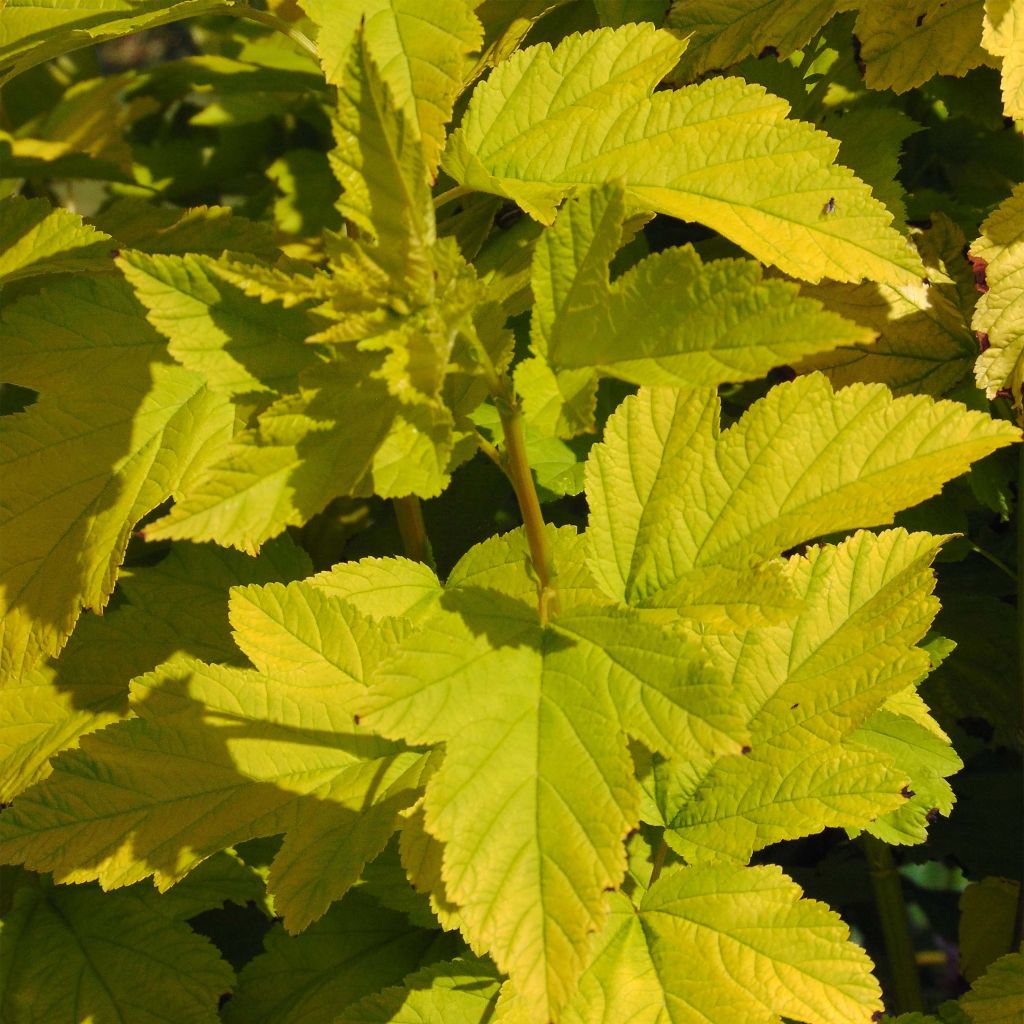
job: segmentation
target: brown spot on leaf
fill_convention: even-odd
[[[741,749],[741,754],[746,755],[750,754],[752,749],[750,745],[744,745]]]
[[[908,799],[912,798],[917,794],[908,786],[906,786],[901,789],[901,795]]]

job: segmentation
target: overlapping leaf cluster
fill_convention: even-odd
[[[970,253],[988,264],[987,290],[976,306],[953,275],[956,228],[938,219],[912,243],[833,138],[798,118],[778,93],[731,76],[659,90],[768,45],[794,50],[844,4],[814,4],[818,21],[799,24],[779,5],[705,25],[698,4],[673,4],[666,31],[605,12],[606,27],[518,49],[540,8],[369,0],[344,6],[305,0],[329,85],[331,209],[298,241],[215,206],[174,214],[123,198],[87,222],[40,199],[0,199],[3,376],[39,398],[3,421],[11,495],[5,502],[3,655],[0,860],[23,868],[4,921],[0,1010],[13,1021],[167,1017],[182,1021],[751,1022],[870,1022],[884,1008],[871,962],[840,917],[755,852],[835,827],[910,846],[951,809],[958,756],[917,690],[945,649],[930,632],[938,609],[932,563],[947,537],[891,524],[1020,433],[1006,422],[940,397],[968,368],[967,325],[990,336],[978,382],[1019,395],[1019,192],[990,216]],[[433,498],[481,448],[508,473],[526,524],[469,547],[447,575],[406,557],[365,557],[315,573],[292,533],[338,498]],[[90,21],[59,3],[45,25],[16,5],[0,53],[18,71],[57,48],[216,5],[112,5]],[[542,524],[528,454],[600,432],[583,469],[588,514],[578,527]],[[185,921],[228,900],[254,902],[280,920],[238,976]],[[654,214],[699,222],[718,233],[721,251],[681,244],[620,262]],[[933,386],[914,387],[914,366],[935,331],[950,338],[958,365]],[[962,1006],[972,1020],[997,1019],[1009,972],[1000,961]],[[794,364],[799,372],[727,416],[719,391]],[[986,32],[1013,102],[1012,24],[986,5]],[[172,543],[159,565],[122,568],[131,533],[146,519],[140,540]],[[500,234],[493,217],[509,201],[532,218]],[[608,379],[632,390],[608,417],[599,406]],[[868,71],[899,89],[899,53]],[[863,7],[865,58],[879,40]],[[278,223],[306,223],[296,198]]]

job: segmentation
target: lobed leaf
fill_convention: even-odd
[[[975,983],[970,991],[961,998],[960,1005],[971,1024],[1013,1024],[1015,1017],[1019,1017],[1021,1002],[1024,997],[1024,951],[1008,953],[995,962]]]
[[[727,430],[718,433],[718,402],[713,392],[647,388],[625,401],[607,423],[604,442],[593,449],[587,470],[587,492],[591,513],[589,564],[596,580],[609,596],[640,605],[690,571],[714,564],[740,568],[818,536],[854,527],[887,524],[898,511],[938,492],[943,481],[959,475],[974,461],[1018,438],[1016,429],[953,403],[915,395],[893,399],[883,385],[856,385],[834,393],[824,377],[814,374],[774,388]]]
[[[80,622],[60,659],[37,667],[0,690],[0,802],[6,802],[50,773],[49,759],[63,749],[76,745],[81,735],[98,730],[128,714],[128,690],[131,679],[149,671],[178,651],[209,661],[238,662],[239,653],[231,638],[227,609],[228,588],[236,584],[261,583],[303,575],[310,568],[306,554],[285,539],[267,545],[257,560],[216,546],[175,545],[159,564],[122,573],[119,583],[120,604],[102,616],[88,616]]]
[[[14,679],[44,656],[61,650],[84,605],[100,612],[109,596],[132,529],[140,518],[185,488],[230,436],[234,413],[227,401],[211,392],[202,377],[168,361],[162,341],[143,317],[143,311],[123,281],[109,276],[66,278],[7,306],[0,321],[3,379],[41,392],[38,400],[24,412],[3,419],[5,480],[0,566],[4,618],[0,677]]]
[[[53,776],[19,796],[0,822],[0,856],[51,872],[61,881],[99,880],[107,889],[127,885],[153,874],[159,888],[167,889],[208,856],[245,839],[288,832],[271,867],[269,885],[289,930],[299,930],[318,917],[357,880],[363,865],[379,853],[395,829],[397,813],[414,800],[431,765],[429,755],[416,754],[356,731],[345,695],[334,685],[319,682],[316,674],[273,677],[228,666],[210,666],[179,656],[133,684],[133,709],[138,717],[82,738],[80,748],[55,760]]]
[[[1003,110],[1006,117],[1018,119],[1024,118],[1024,36],[1024,7],[1019,0],[986,0],[981,44],[989,53],[1001,57],[1001,73]]]
[[[865,65],[864,82],[871,89],[892,89],[899,94],[920,85],[936,75],[962,76],[975,67],[991,60],[981,46],[984,0],[874,0],[868,4],[860,4],[854,31],[861,44],[860,56]]]
[[[572,190],[622,179],[630,204],[707,225],[788,274],[816,281],[825,276],[846,282],[868,278],[900,284],[921,275],[921,264],[906,241],[890,227],[891,216],[850,171],[834,164],[838,145],[808,125],[788,119],[789,105],[759,88],[734,79],[714,79],[672,92],[652,92],[683,50],[676,37],[645,24],[569,36],[554,50],[544,44],[516,53],[475,90],[460,127],[451,135],[442,166],[466,186],[507,196],[544,224],[553,221],[556,204]]]
[[[1024,384],[1024,185],[1018,185],[1013,192],[982,224],[980,237],[971,246],[970,254],[974,259],[984,261],[987,290],[978,301],[972,325],[975,330],[988,336],[988,347],[977,360],[975,374],[979,387],[983,387],[990,398],[1000,389],[1007,388],[1014,394],[1019,405]]]
[[[611,283],[608,271],[622,234],[625,205],[620,187],[594,189],[566,202],[553,227],[543,233],[533,263],[532,285],[535,301],[531,324],[532,348],[545,367],[521,366],[517,378],[529,420],[551,434],[569,434],[591,429],[599,374],[638,384],[695,386],[753,379],[809,353],[871,341],[875,334],[823,309],[816,301],[802,298],[793,283],[762,279],[760,266],[753,261],[719,260],[705,265],[690,246],[666,250],[641,261]],[[564,398],[560,404],[539,381],[545,371],[554,377],[553,386]]]
[[[404,916],[381,906],[356,890],[298,937],[288,936],[278,925],[265,938],[265,952],[253,959],[239,974],[235,995],[225,1008],[224,1019],[229,1024],[336,1024],[345,1008],[383,987],[399,983],[403,976],[430,959],[436,933],[410,927]]]
[[[108,234],[82,222],[81,218],[67,210],[52,207],[44,198],[26,199],[19,195],[0,199],[0,283],[42,274],[92,270],[109,265],[111,240]]]
[[[803,899],[801,890],[776,867],[717,867],[668,868],[634,909],[622,895],[614,897],[614,910],[596,943],[595,953],[580,983],[579,992],[561,1019],[566,1024],[610,1024],[627,1019],[632,1024],[685,1024],[698,1019],[711,1024],[727,1024],[740,1020],[754,1024],[772,1024],[781,1017],[816,1024],[866,1024],[881,1013],[880,993],[865,952],[849,940],[849,930],[835,914],[816,901]]]
[[[227,445],[223,455],[195,480],[168,515],[146,528],[147,539],[213,540],[251,552],[289,525],[304,523],[339,495],[376,493],[386,497],[414,494],[433,497],[445,487],[451,442],[450,414],[429,408],[404,405],[388,393],[387,385],[373,375],[380,362],[373,354],[352,354],[337,362],[321,364],[306,374],[299,394],[284,396],[260,416],[258,429],[243,432]]]
[[[361,720],[374,730],[416,744],[446,742],[445,762],[428,786],[424,802],[426,831],[444,843],[442,874],[447,899],[455,903],[467,936],[511,975],[529,1012],[550,1017],[568,1000],[582,966],[589,934],[604,920],[607,889],[618,886],[625,869],[623,838],[637,820],[638,796],[625,740],[628,732],[667,754],[736,750],[740,744],[726,688],[681,654],[677,636],[611,608],[564,610],[557,622],[542,630],[533,605],[511,595],[536,588],[521,564],[503,568],[488,557],[478,572],[453,573],[439,610],[401,644],[394,658],[384,664],[366,699]]]
[[[396,287],[411,290],[414,302],[419,293],[430,288],[431,269],[429,251],[436,237],[432,205],[418,136],[401,106],[397,106],[371,55],[365,35],[360,35],[349,51],[347,68],[341,83],[338,111],[334,125],[337,147],[329,153],[330,163],[343,190],[337,204],[340,213],[373,241],[372,258]]]
[[[93,886],[56,887],[42,881],[20,886],[14,896],[14,907],[2,922],[0,973],[6,981],[0,994],[0,1011],[6,1024],[35,1024],[42,1021],[87,1020],[96,1024],[120,1024],[125,1021],[152,1022],[172,1020],[186,1024],[217,1024],[219,998],[233,987],[233,972],[208,939],[193,932],[184,922],[172,920],[148,906],[136,893],[103,894]]]
[[[818,299],[829,309],[877,333],[877,340],[868,344],[843,345],[830,352],[808,356],[795,367],[799,372],[821,370],[837,388],[860,382],[878,382],[887,385],[894,394],[924,393],[938,397],[946,393],[964,377],[977,353],[977,343],[961,310],[954,304],[951,286],[918,282],[910,285],[892,286],[869,283],[858,285],[828,284],[803,287],[802,293]]]
[[[852,742],[887,754],[908,778],[907,790],[911,795],[896,809],[878,817],[865,830],[890,845],[910,845],[926,842],[928,826],[940,815],[949,817],[956,799],[948,777],[963,769],[963,763],[947,738],[938,736],[932,728],[882,708],[851,736]]]
[[[467,957],[448,962],[440,962],[424,968],[406,978],[403,986],[388,988],[347,1007],[336,1024],[487,1024],[492,1021],[501,981],[500,976],[491,964],[475,957]]]
[[[760,54],[766,47],[774,48],[781,60],[804,47],[837,12],[856,6],[856,0],[778,0],[752,5],[743,0],[674,0],[664,26],[689,41],[673,77],[682,81],[691,81],[711,70],[728,68],[748,56]]]
[[[169,340],[168,351],[181,365],[202,375],[211,389],[235,395],[261,391],[290,391],[297,387],[300,374],[316,362],[315,352],[304,343],[317,327],[317,321],[302,311],[267,305],[245,295],[240,289],[219,278],[206,258],[196,255],[148,255],[138,252],[123,253],[116,262],[147,311],[147,320]]]
[[[948,742],[932,737],[941,749],[937,755],[921,737],[905,733],[915,725],[907,719],[902,735],[918,745],[901,746],[872,731],[858,732],[889,698],[920,680],[930,665],[928,653],[914,646],[925,634],[937,610],[929,564],[942,539],[898,530],[876,535],[861,532],[837,547],[811,548],[806,556],[791,559],[787,568],[803,609],[787,621],[742,632],[702,631],[697,641],[710,662],[730,679],[744,709],[750,736],[747,754],[667,767],[679,776],[661,802],[673,847],[691,863],[724,858],[742,861],[768,844],[815,833],[828,826],[860,828],[907,803],[903,790],[912,775],[949,768]],[[883,719],[871,720],[884,733]],[[919,810],[922,821],[931,804]]]

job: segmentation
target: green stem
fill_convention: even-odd
[[[393,499],[393,505],[404,551],[408,558],[425,564],[432,569],[436,568],[431,546],[426,530],[419,498],[413,495]]]
[[[515,492],[527,537],[532,563],[537,579],[539,617],[543,625],[548,622],[550,614],[558,612],[557,593],[553,583],[553,565],[544,532],[545,525],[527,454],[521,407],[516,398],[512,384],[507,374],[499,373],[486,348],[474,330],[469,330],[464,335],[476,353],[486,382],[499,414],[504,436],[504,458],[498,456]],[[488,452],[493,458],[497,452]]]
[[[302,32],[284,20],[271,13],[243,6],[233,8],[227,12],[235,15],[241,18],[259,23],[271,28],[286,36],[307,52],[319,63],[320,55],[317,47],[313,41]]]
[[[435,211],[439,209],[445,205],[463,196],[471,193],[473,189],[464,185],[459,185],[451,188],[440,194],[434,198],[433,202]]]
[[[1010,566],[999,558],[969,539],[968,543],[971,550],[987,560],[993,565],[1005,573],[1016,583],[1018,582],[1018,575]]]
[[[896,869],[889,846],[865,832],[861,837],[884,937],[892,989],[892,1006],[887,1008],[894,1015],[923,1010],[923,1002],[914,949],[910,933],[900,877]]]
[[[541,622],[546,625],[550,613],[557,611],[557,593],[553,584],[552,565],[544,530],[545,524],[527,456],[521,409],[517,401],[510,403],[497,396],[496,400],[504,434],[506,470],[514,488],[522,517],[538,586],[538,608]]]
[[[482,434],[478,431],[474,431],[478,446],[485,456],[493,462],[503,473],[507,471],[503,458],[495,445]]]

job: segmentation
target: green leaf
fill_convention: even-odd
[[[201,377],[168,361],[164,347],[124,282],[109,276],[68,278],[8,306],[0,323],[3,379],[41,392],[38,401],[23,413],[3,418],[6,481],[0,566],[6,615],[0,676],[14,677],[62,647],[84,605],[99,612],[107,602],[134,523],[172,495],[180,494],[230,436],[234,416],[230,404],[210,391]]]
[[[5,0],[4,16],[0,31],[0,82],[49,58],[108,39],[202,14],[223,6],[218,0],[186,0],[169,4],[164,0],[91,0],[86,7],[78,0],[49,0],[42,6],[35,0]]]
[[[137,198],[120,198],[91,218],[91,223],[114,237],[122,248],[153,254],[201,255],[216,257],[225,251],[271,256],[278,252],[272,229],[266,225],[243,217],[224,206],[197,206],[182,210],[158,206]]]
[[[97,879],[107,888],[130,884],[153,874],[159,888],[166,889],[209,855],[248,838],[288,833],[271,867],[268,885],[288,929],[299,930],[318,917],[357,880],[363,864],[381,851],[396,827],[396,814],[414,801],[432,763],[429,756],[406,751],[357,730],[343,693],[315,669],[328,658],[310,655],[311,672],[275,676],[178,657],[133,683],[133,709],[138,717],[82,738],[79,750],[66,752],[54,762],[53,776],[19,796],[0,822],[0,856],[48,871],[64,882]],[[322,628],[341,632],[356,613],[338,601]]]
[[[254,903],[269,916],[273,916],[268,904],[264,878],[261,872],[243,861],[233,848],[216,854],[205,860],[184,879],[166,892],[160,893],[147,882],[141,882],[125,890],[140,897],[155,911],[176,920],[187,921],[208,910],[220,909],[230,902],[242,908],[250,902]]]
[[[982,718],[991,724],[995,745],[1020,748],[1024,741],[1024,713],[1018,691],[1013,682],[1018,664],[1018,640],[1012,606],[987,593],[960,593],[942,609],[937,624],[938,630],[956,642],[956,650],[925,683],[927,699],[945,723],[974,717]]]
[[[24,199],[18,195],[0,199],[0,283],[41,274],[84,271],[108,267],[112,241],[109,236],[82,222],[81,218],[69,211],[53,207],[44,199]]]
[[[366,558],[356,562],[342,562],[332,568],[311,578],[309,583],[324,593],[343,599],[362,614],[377,622],[390,618],[402,618],[414,623],[428,613],[444,591],[436,576],[427,566],[406,558]]]
[[[432,204],[419,137],[403,109],[395,104],[388,86],[370,52],[365,36],[361,34],[349,50],[346,71],[341,83],[338,109],[334,125],[337,147],[329,153],[331,166],[343,189],[337,209],[374,243],[369,253],[396,289],[411,291],[413,304],[430,288],[431,266],[429,251],[436,237]]]
[[[920,844],[927,840],[929,825],[938,813],[948,817],[953,808],[955,797],[947,778],[963,768],[963,764],[948,740],[922,724],[882,708],[851,736],[851,741],[888,755],[909,780],[907,791],[910,795],[901,806],[879,817],[866,827],[866,831],[890,845]]]
[[[995,877],[989,877],[968,886],[961,895],[959,903],[960,911],[959,937],[961,972],[966,980],[973,984],[996,959],[1012,950],[1015,923],[1022,885],[1019,881]]]
[[[325,229],[338,230],[341,226],[341,219],[336,207],[338,187],[326,155],[318,150],[306,148],[295,148],[287,151],[267,168],[267,175],[273,182],[280,195],[274,203],[274,221],[281,231],[297,236],[317,238]]]
[[[808,356],[797,367],[798,371],[820,370],[837,388],[860,382],[884,382],[894,394],[923,393],[938,397],[947,392],[961,380],[976,357],[977,341],[961,308],[955,284],[923,281],[897,286],[869,283],[857,285],[825,283],[801,288],[802,293],[820,300],[828,309],[873,331],[879,337],[871,343],[840,347],[830,352]]]
[[[317,328],[317,322],[302,311],[263,304],[217,276],[211,269],[208,258],[196,255],[147,255],[140,252],[123,253],[117,262],[140,302],[147,308],[147,320],[169,340],[168,351],[180,364],[204,377],[211,388],[231,394],[295,389],[301,372],[316,363],[315,353],[304,341]]]
[[[927,632],[938,606],[931,593],[935,581],[928,567],[942,539],[896,530],[877,535],[861,532],[838,547],[809,548],[807,556],[790,559],[788,569],[804,610],[788,621],[739,633],[702,632],[698,642],[711,663],[730,678],[746,713],[750,736],[747,754],[722,758],[716,763],[680,763],[661,803],[672,846],[691,863],[726,858],[744,861],[755,851],[772,843],[815,833],[829,826],[859,828],[906,803],[907,777],[933,769],[934,750],[896,743],[902,737],[925,745],[922,737],[899,732],[887,741],[885,720],[873,718],[865,734],[855,732],[890,697],[918,681],[931,664],[926,652],[914,646]],[[922,824],[931,803],[918,811]],[[949,757],[937,761],[938,768],[948,768]]]
[[[179,499],[169,515],[146,528],[147,539],[213,540],[251,552],[289,525],[304,523],[337,495],[376,493],[387,498],[414,493],[428,498],[439,493],[447,482],[447,466],[451,443],[450,417],[426,407],[404,405],[388,394],[388,386],[375,375],[381,360],[372,354],[347,354],[343,361],[322,364],[306,374],[299,395],[284,396],[260,416],[258,429],[243,432],[227,445],[224,455],[209,467]]]
[[[487,1024],[492,1021],[501,981],[500,976],[490,963],[475,957],[467,957],[448,962],[439,962],[407,976],[403,986],[388,988],[347,1007],[336,1024]]]
[[[891,89],[899,94],[924,83],[935,75],[962,76],[974,67],[992,60],[981,47],[984,0],[876,0],[869,4],[860,5],[854,31],[861,44],[860,56],[866,66],[864,77],[865,84],[872,89]]]
[[[234,996],[225,1008],[224,1019],[229,1024],[336,1024],[340,1013],[349,1005],[386,986],[395,984],[429,957],[437,933],[411,928],[403,915],[382,907],[356,890],[301,935],[291,938],[278,925],[265,938],[266,952],[252,960],[240,973]]]
[[[822,309],[817,302],[802,298],[792,282],[762,280],[760,266],[753,261],[721,260],[705,265],[690,246],[671,249],[646,258],[611,283],[608,269],[622,237],[625,206],[621,188],[591,189],[566,203],[552,228],[543,233],[533,263],[532,285],[536,303],[531,320],[532,347],[556,378],[559,393],[574,395],[561,410],[530,386],[539,370],[521,370],[517,378],[530,420],[553,435],[591,430],[599,374],[638,384],[695,386],[753,379],[809,353],[872,340],[874,334]]]
[[[1024,385],[1024,229],[1024,185],[1020,185],[982,224],[981,237],[972,244],[970,254],[975,260],[984,260],[987,290],[978,301],[972,325],[974,329],[987,335],[989,346],[976,361],[975,372],[978,384],[991,397],[1002,388],[1011,389],[1019,406]]]
[[[1024,998],[1024,952],[1014,952],[1000,958],[976,981],[971,990],[961,998],[960,1004],[971,1024],[1013,1024],[1019,1017],[1021,1003]]]
[[[474,4],[459,0],[434,8],[412,0],[359,0],[355,3],[339,4],[326,0],[301,0],[301,6],[319,26],[317,41],[327,82],[342,85],[352,52],[357,49],[360,26],[369,53],[377,65],[398,109],[403,110],[413,123],[422,146],[426,172],[433,177],[445,139],[445,128],[469,70],[469,55],[480,47],[483,29],[472,11]]]
[[[125,1021],[175,1021],[184,1024],[216,1024],[218,1001],[233,985],[233,973],[209,940],[194,933],[187,925],[167,919],[134,893],[103,894],[92,886],[55,887],[41,881],[18,888],[13,909],[2,923],[2,953],[0,972],[6,981],[0,993],[0,1013],[7,1024],[90,1021],[96,1024],[120,1024]]]
[[[49,757],[76,744],[80,735],[97,730],[128,714],[128,685],[132,678],[151,670],[176,652],[186,652],[208,661],[238,661],[241,657],[231,638],[227,609],[228,587],[243,583],[262,583],[301,576],[309,569],[307,556],[285,538],[267,545],[257,560],[216,546],[175,545],[168,556],[157,565],[121,574],[118,593],[124,600],[102,616],[88,616],[80,622],[60,659],[38,667],[0,690],[0,801],[8,804],[14,796],[50,773]]]
[[[627,1020],[634,1024],[686,1024],[697,1019],[711,1024],[774,1024],[779,1018],[833,1024],[868,1024],[881,1009],[880,993],[865,952],[849,940],[849,930],[835,914],[816,901],[802,899],[802,891],[775,866],[750,868],[717,866],[667,869],[635,910],[622,895],[614,897],[614,910],[596,943],[593,959],[581,980],[579,992],[561,1019],[564,1024],[607,1024]]]
[[[743,569],[750,561],[770,558],[799,543],[840,530],[889,523],[896,512],[938,492],[943,481],[961,474],[971,462],[1017,439],[1016,429],[953,403],[916,396],[893,399],[882,385],[857,385],[834,393],[825,378],[814,374],[774,388],[728,429],[719,433],[717,400],[713,392],[649,388],[626,400],[607,423],[604,442],[593,449],[587,470],[587,492],[591,513],[589,564],[596,580],[609,596],[642,606],[687,572],[714,564]]]
[[[837,12],[857,5],[849,0],[771,0],[753,5],[744,0],[674,0],[664,26],[689,41],[673,77],[681,81],[692,81],[709,70],[727,68],[748,56],[760,54],[766,47],[775,48],[781,60],[804,47]]]
[[[834,165],[838,145],[806,124],[787,119],[789,104],[737,79],[715,79],[675,91],[651,92],[682,52],[682,44],[670,34],[642,24],[570,36],[554,50],[543,44],[516,54],[477,87],[459,129],[451,136],[443,163],[445,170],[464,185],[510,197],[542,223],[552,222],[557,202],[575,188],[622,179],[630,204],[710,226],[761,259],[793,275],[815,281],[825,276],[845,282],[867,278],[899,283],[921,275],[920,263],[907,242],[890,227],[891,216],[848,169]],[[824,212],[832,199],[833,213]]]
[[[1004,113],[1007,118],[1024,119],[1024,15],[1024,7],[1019,0],[986,0],[981,43],[988,52],[1002,58],[1001,75]]]
[[[402,863],[400,855],[400,838],[404,831],[404,823],[402,831],[389,842],[382,853],[364,867],[357,888],[390,909],[402,912],[413,926],[436,930],[439,923],[430,906],[429,900],[413,887]],[[403,813],[403,818],[406,819],[411,810]]]
[[[236,643],[260,671],[304,686],[315,685],[355,693],[360,692],[377,664],[407,631],[402,620],[388,620],[379,627],[357,612],[354,606],[321,588],[304,582],[291,585],[273,584],[233,588],[229,613]],[[330,631],[324,630],[327,622],[332,624]]]
[[[541,629],[535,613],[536,586],[522,565],[509,564],[502,545],[493,544],[485,551],[470,554],[453,573],[440,609],[400,645],[394,658],[383,665],[365,701],[361,720],[373,730],[417,744],[445,742],[445,762],[428,785],[425,801],[426,830],[444,842],[443,871],[446,894],[457,905],[467,936],[511,975],[530,1012],[550,1017],[567,1001],[582,965],[588,934],[604,920],[607,889],[619,885],[625,870],[624,836],[636,824],[638,796],[626,745],[627,732],[654,749],[684,757],[739,749],[738,735],[726,686],[686,659],[677,636],[613,608],[568,610],[551,626]],[[531,593],[530,604],[512,595]]]
[[[921,131],[922,127],[902,110],[895,107],[869,105],[866,101],[863,105],[846,108],[823,120],[822,128],[840,143],[839,157],[841,162],[852,169],[857,176],[871,187],[875,197],[882,201],[894,217],[894,225],[898,230],[906,231],[905,188],[899,179],[901,151],[907,138]]]

